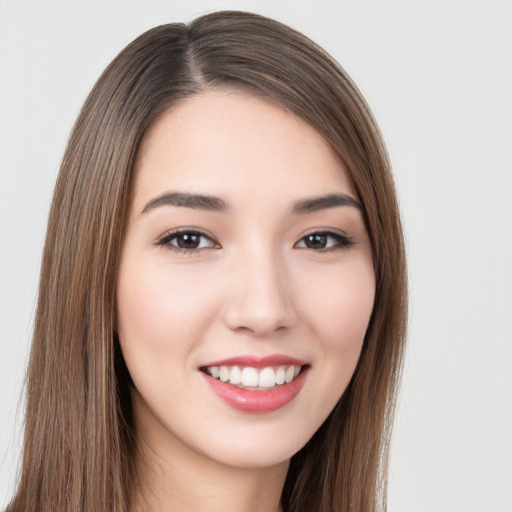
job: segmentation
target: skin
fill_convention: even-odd
[[[344,194],[357,200],[357,195],[343,165],[321,135],[299,118],[268,101],[235,91],[215,90],[196,95],[171,108],[149,130],[140,149],[118,280],[118,330],[122,351],[134,384],[133,399],[139,444],[139,467],[142,477],[133,508],[166,511],[277,511],[290,457],[304,446],[335,406],[354,372],[374,302],[375,284],[371,248],[361,209],[350,205],[333,206],[306,213],[292,213],[295,202],[328,194]],[[249,413],[233,409],[212,392],[199,368],[210,362],[236,356],[281,354],[307,361],[310,366],[302,389],[292,401],[274,412]],[[171,191],[215,196],[227,203],[230,211],[211,211],[183,206],[150,204],[156,198]],[[180,229],[205,233],[198,247],[185,253],[178,246],[184,240],[171,234]],[[304,238],[308,233],[334,232],[325,239],[325,248],[312,248]],[[345,246],[336,235],[348,237],[353,244]]]

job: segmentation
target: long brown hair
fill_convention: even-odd
[[[330,416],[304,448],[292,458],[282,497],[284,512],[374,512],[385,509],[386,471],[392,419],[404,348],[406,313],[406,277],[403,239],[395,192],[384,144],[366,102],[343,69],[319,47],[303,35],[275,21],[245,12],[219,12],[198,18],[189,24],[171,24],[153,28],[128,45],[101,75],[85,103],[70,136],[55,189],[44,250],[33,341],[28,372],[24,452],[19,487],[11,506],[12,512],[99,511],[125,512],[129,508],[131,487],[137,476],[133,463],[135,436],[129,390],[130,382],[115,333],[116,315],[115,283],[135,159],[145,131],[164,111],[184,98],[211,88],[234,87],[268,99],[301,117],[326,138],[343,161],[361,199],[372,244],[376,279],[376,300],[359,362],[350,384]]]

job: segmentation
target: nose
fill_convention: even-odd
[[[293,284],[287,276],[283,263],[270,251],[260,251],[259,254],[242,255],[232,267],[230,273],[229,285],[230,289],[228,302],[225,306],[225,322],[230,329],[258,336],[265,336],[288,329],[296,323],[297,316],[293,301]]]

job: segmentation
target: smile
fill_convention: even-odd
[[[206,367],[203,371],[214,378],[221,381],[242,389],[249,389],[255,391],[264,391],[286,384],[291,383],[301,372],[302,366],[298,365],[290,365],[286,366],[282,365],[277,367],[267,367],[259,369],[254,367],[226,366],[212,366]]]
[[[308,362],[281,355],[274,355],[261,358],[248,356],[231,358],[221,361],[211,362],[199,368],[201,374],[210,388],[218,398],[233,409],[247,413],[268,413],[282,408],[293,400],[300,392],[305,382],[311,368]]]

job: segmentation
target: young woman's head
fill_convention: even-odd
[[[85,103],[71,135],[55,190],[42,267],[39,299],[29,373],[24,459],[21,482],[12,510],[101,510],[107,502],[112,510],[125,510],[146,483],[142,474],[173,458],[186,469],[188,463],[241,469],[274,468],[287,474],[282,495],[282,510],[376,510],[385,497],[385,472],[391,420],[403,349],[406,303],[404,250],[395,193],[384,147],[367,105],[344,71],[324,52],[304,36],[272,20],[246,13],[226,12],[203,16],[189,24],[165,25],[146,32],[126,48],[103,73]]]

